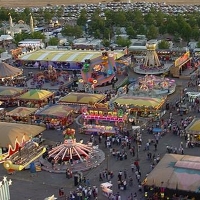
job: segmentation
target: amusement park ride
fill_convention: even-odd
[[[144,62],[139,65],[134,67],[134,71],[139,74],[152,74],[156,75],[157,74],[161,74],[165,73],[169,71],[171,66],[165,65],[161,65],[161,64],[158,57],[156,50],[156,44],[154,44],[150,43],[146,45],[147,51],[144,61]]]
[[[20,171],[26,168],[31,163],[41,156],[46,150],[47,149],[43,146],[39,146],[38,143],[34,142],[31,140],[27,142],[24,142],[23,138],[21,143],[16,139],[15,143],[15,147],[13,149],[9,144],[9,149],[7,154],[5,155],[4,160],[2,160],[4,168],[10,173],[11,173],[14,171]]]
[[[91,62],[89,59],[85,60],[85,63],[81,71],[82,78],[79,82],[92,85],[95,87],[108,84],[110,83],[111,85],[111,82],[115,75],[116,69],[114,55],[113,53],[103,52],[101,57],[100,60],[99,60],[95,62]]]

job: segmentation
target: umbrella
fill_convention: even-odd
[[[74,109],[66,105],[54,105],[52,106],[47,108],[38,113],[37,114],[37,115],[50,116],[62,117],[63,118],[68,116],[73,110]]]
[[[69,103],[82,104],[88,104],[92,103],[92,104],[101,102],[105,97],[105,95],[103,94],[98,94],[82,93],[69,93],[69,94],[62,98],[61,98],[59,102]]]
[[[16,138],[19,142],[22,142],[22,139],[26,139],[24,140],[26,141],[30,140],[30,137],[34,137],[46,129],[45,128],[40,126],[23,124],[10,123],[4,122],[0,122],[0,130],[4,130],[0,132],[0,147],[8,147],[8,145],[12,145],[10,146],[15,147]]]
[[[41,90],[33,89],[23,94],[18,98],[21,100],[37,100],[37,101],[46,99],[51,96],[53,95],[53,93],[49,91],[45,90]]]
[[[23,107],[19,107],[7,113],[6,115],[11,116],[25,117],[28,116],[33,113],[37,110],[37,108],[33,108]]]

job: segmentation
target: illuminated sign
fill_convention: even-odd
[[[185,63],[183,62],[186,62],[190,57],[190,53],[188,52],[187,51],[184,55],[175,60],[175,67],[177,67],[183,64]]]

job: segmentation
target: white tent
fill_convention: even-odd
[[[13,38],[9,35],[1,35],[0,37],[0,41],[9,40],[13,40]]]

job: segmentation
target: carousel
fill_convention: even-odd
[[[98,146],[93,146],[92,143],[84,144],[83,145],[83,141],[77,142],[75,138],[75,130],[73,129],[67,128],[67,129],[63,131],[64,140],[60,145],[53,147],[48,151],[47,160],[52,164],[52,168],[46,168],[49,164],[44,161],[46,160],[42,159],[41,162],[42,164],[47,171],[63,173],[66,173],[66,170],[69,170],[73,172],[83,171],[98,166],[105,158],[104,152],[99,149],[98,150]]]
[[[147,75],[143,77],[139,77],[137,82],[129,85],[129,92],[135,95],[145,94],[147,96],[164,96],[169,95],[175,92],[176,86],[175,80],[163,77],[157,77],[153,75]]]

